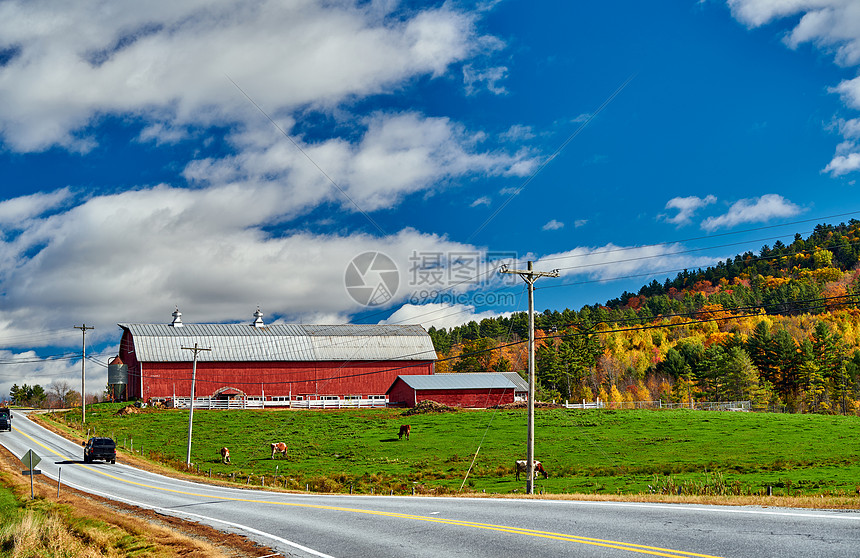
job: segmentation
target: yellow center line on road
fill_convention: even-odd
[[[293,503],[205,494],[159,487],[122,478],[89,466],[78,464],[79,466],[122,483],[158,491],[218,500],[261,504],[362,514],[474,528],[582,544],[616,549],[655,556],[674,558],[683,557],[706,558],[719,558],[713,555],[694,553],[664,548],[551,532],[515,527],[409,514],[314,504]],[[40,446],[60,457],[65,456],[15,428],[16,431]]]

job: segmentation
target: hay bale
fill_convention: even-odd
[[[116,415],[121,416],[126,416],[132,414],[138,414],[142,412],[140,408],[138,408],[133,405],[129,405],[122,408],[116,412]]]

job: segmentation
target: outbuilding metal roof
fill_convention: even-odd
[[[528,381],[524,379],[516,372],[502,372],[503,375],[508,378],[511,382],[515,384],[517,392],[528,392],[529,390]]]
[[[231,362],[262,361],[333,361],[436,360],[436,354],[430,337],[421,325],[271,325],[262,327],[240,324],[184,324],[180,327],[164,324],[119,324],[118,326],[131,333],[137,359],[141,362],[192,362],[194,351],[186,349],[194,347],[211,350],[198,352],[198,361]]]
[[[426,390],[481,389],[517,388],[503,373],[444,373],[431,375],[399,375],[398,378],[417,391]]]

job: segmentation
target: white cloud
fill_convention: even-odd
[[[384,238],[363,234],[341,235],[317,235],[305,232],[273,238],[261,229],[281,209],[282,199],[278,189],[269,185],[252,189],[226,187],[196,190],[161,187],[90,198],[67,210],[33,218],[21,225],[21,233],[11,239],[0,240],[0,288],[4,293],[4,311],[0,334],[10,347],[20,338],[26,347],[53,345],[57,340],[40,334],[46,331],[71,329],[72,324],[84,322],[97,328],[86,337],[91,344],[119,342],[118,321],[167,323],[174,306],[179,306],[188,322],[203,323],[232,321],[245,315],[249,321],[257,304],[267,315],[302,321],[321,316],[345,318],[364,308],[350,298],[345,286],[344,274],[351,259],[366,251],[380,251],[394,259],[400,271],[400,287],[391,305],[408,298],[410,259],[415,253],[477,252],[477,248],[407,228]],[[307,281],[307,271],[312,269],[313,281]]]
[[[384,93],[403,81],[419,75],[439,76],[453,63],[461,62],[493,41],[476,34],[473,14],[459,11],[449,4],[403,15],[380,13],[381,3],[366,3],[263,0],[252,4],[222,1],[156,2],[107,7],[94,0],[71,4],[51,4],[15,1],[0,3],[0,48],[14,48],[17,54],[0,68],[0,129],[6,144],[20,151],[39,151],[56,144],[81,151],[92,147],[94,140],[81,132],[105,115],[128,115],[149,120],[145,139],[160,131],[153,123],[162,123],[169,139],[183,126],[259,120],[259,113],[225,76],[229,77],[271,114],[306,106],[328,107],[350,97]]]
[[[696,196],[678,197],[670,199],[666,204],[665,209],[675,209],[679,212],[673,217],[669,217],[665,215],[657,216],[668,222],[681,226],[689,224],[698,210],[717,201],[716,197],[712,195],[708,195],[704,198],[700,198]]]
[[[11,199],[0,202],[0,230],[12,228],[18,228],[29,220],[39,216],[48,211],[55,209],[69,199],[70,193],[68,187],[51,193],[38,193]]]
[[[45,360],[40,358],[34,351],[27,351],[17,352],[6,350],[0,350],[0,359],[3,363],[3,372],[0,376],[0,399],[8,398],[9,390],[13,384],[20,387],[24,385],[32,386],[39,385],[48,393],[50,383],[56,381],[66,381],[73,390],[80,392],[81,388],[81,368],[80,359]],[[86,371],[86,393],[101,393],[107,384],[107,369],[89,362]],[[80,331],[69,327],[69,334],[75,337],[80,345],[81,339]],[[103,355],[94,355],[88,351],[88,357],[103,358],[110,358]]]
[[[844,80],[831,90],[834,92],[839,93],[845,103],[851,107],[856,109],[860,109],[860,77],[849,80]]]
[[[835,176],[843,175],[860,169],[860,152],[856,152],[846,155],[836,155],[825,168],[823,172],[828,172]]]
[[[611,243],[601,247],[580,247],[569,251],[543,256],[535,264],[535,269],[558,269],[562,277],[575,277],[599,280],[610,280],[635,275],[664,272],[668,270],[701,267],[713,264],[716,258],[696,258],[680,253],[686,251],[682,245],[663,245],[622,247]]]
[[[801,208],[777,194],[767,194],[758,198],[742,199],[736,202],[731,206],[726,214],[716,217],[711,217],[704,220],[701,225],[702,229],[712,231],[722,228],[728,228],[744,223],[763,223],[775,218],[792,217],[802,212]]]
[[[507,77],[507,68],[503,67],[497,67],[481,69],[477,69],[472,66],[467,64],[463,69],[464,81],[467,95],[473,95],[485,88],[494,94],[499,95],[507,93],[505,87],[499,84],[503,80]]]
[[[577,228],[584,226],[588,223],[588,219],[578,219],[574,221],[574,227]]]
[[[491,203],[491,198],[487,196],[483,196],[479,198],[478,198],[471,203],[469,207],[476,207],[480,205],[490,205]]]
[[[430,118],[414,113],[377,113],[363,120],[365,131],[355,145],[337,138],[311,144],[298,141],[301,151],[289,140],[272,128],[257,128],[235,133],[229,139],[239,153],[229,157],[192,161],[184,171],[189,181],[215,186],[235,184],[257,187],[276,183],[284,198],[277,204],[288,218],[327,201],[335,201],[351,212],[357,209],[339,190],[343,190],[364,212],[393,206],[405,195],[423,190],[438,191],[454,178],[475,173],[500,176],[522,176],[532,171],[539,161],[522,152],[514,155],[478,150],[478,143],[483,135],[467,133],[463,127],[445,118]],[[290,121],[281,126],[289,130]]]
[[[534,139],[536,136],[532,128],[533,127],[516,124],[512,126],[500,136],[503,140],[520,142]]]
[[[447,303],[406,304],[402,306],[387,319],[379,323],[386,324],[421,324],[426,330],[431,327],[448,329],[465,324],[471,321],[479,322],[484,319],[510,315],[510,312],[498,313],[491,311],[477,312],[475,306],[467,304],[453,304]]]
[[[564,228],[564,223],[553,219],[543,225],[542,230],[546,231],[551,230],[558,230]]]

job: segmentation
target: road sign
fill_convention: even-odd
[[[33,450],[28,450],[20,460],[26,466],[31,470],[42,460]]]
[[[38,474],[41,474],[41,471],[36,470],[35,467],[42,459],[32,450],[28,450],[21,459],[21,462],[28,467],[28,470],[23,471],[23,474],[31,477],[31,499],[34,499],[33,477]]]

